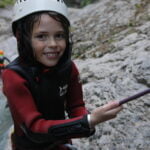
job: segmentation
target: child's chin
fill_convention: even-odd
[[[43,63],[43,65],[45,65],[47,67],[53,67],[58,64],[56,63],[58,62],[49,62],[47,63]]]

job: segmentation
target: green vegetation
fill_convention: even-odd
[[[6,6],[14,3],[14,0],[0,0],[0,8],[2,8],[6,7]]]
[[[83,7],[94,2],[95,1],[97,0],[82,0],[81,3],[81,7]]]
[[[72,7],[83,7],[87,5],[95,2],[99,0],[63,0],[67,3],[66,4]]]

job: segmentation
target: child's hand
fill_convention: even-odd
[[[93,110],[90,117],[90,125],[91,127],[96,125],[102,122],[115,118],[120,111],[121,111],[123,107],[119,105],[120,104],[116,101],[112,101],[114,102],[109,102],[109,103],[101,107],[99,107]]]

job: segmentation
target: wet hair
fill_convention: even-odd
[[[71,43],[69,41],[69,30],[70,24],[66,18],[60,14],[53,12],[39,12],[27,16],[23,18],[18,21],[14,22],[12,26],[13,33],[17,39],[17,43],[18,49],[19,58],[26,64],[33,65],[36,63],[37,63],[35,58],[31,42],[31,37],[33,29],[34,24],[39,21],[42,15],[43,14],[47,14],[54,19],[61,23],[63,28],[65,32],[66,42],[66,49],[64,53],[64,55],[62,59],[68,59],[65,57],[69,57],[70,53],[69,51]]]

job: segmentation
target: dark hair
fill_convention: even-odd
[[[42,14],[46,13],[47,14],[53,18],[61,23],[66,35],[66,45],[67,45],[64,56],[65,58],[66,56],[66,53],[68,53],[67,55],[70,55],[69,52],[68,52],[70,48],[69,35],[69,30],[70,24],[67,19],[63,16],[57,13],[53,12],[39,12],[27,16],[21,19],[20,20],[13,23],[12,28],[13,32],[17,39],[17,44],[18,48],[19,58],[25,63],[30,65],[34,65],[36,62],[35,57],[34,59],[33,49],[31,43],[31,36],[33,29],[34,24],[38,21],[40,20]]]

